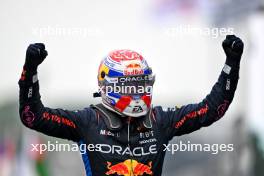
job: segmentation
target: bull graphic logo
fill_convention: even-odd
[[[144,69],[143,71],[141,64],[137,62],[128,62],[127,64],[126,62],[124,73],[124,75],[139,75],[144,73]]]
[[[141,68],[141,65],[137,63],[131,63],[125,66],[127,67],[125,68],[130,69],[134,69]]]
[[[107,170],[106,175],[111,175],[116,174],[120,176],[142,176],[143,174],[152,175],[153,175],[152,168],[152,163],[151,161],[146,165],[142,163],[137,162],[136,160],[128,159],[123,162],[114,165],[113,166],[111,162],[107,162],[107,166],[108,172]]]

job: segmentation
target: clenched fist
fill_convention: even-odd
[[[45,45],[42,43],[36,43],[34,44],[30,44],[27,49],[26,54],[26,58],[24,68],[29,71],[36,71],[39,64],[40,65],[42,63],[48,54],[48,53],[45,49]]]
[[[239,66],[239,65],[243,51],[244,45],[242,40],[234,35],[227,35],[225,40],[224,40],[222,44],[224,51],[226,55],[226,64],[232,66]]]

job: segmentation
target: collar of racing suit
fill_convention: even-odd
[[[108,129],[113,131],[117,131],[121,129],[123,124],[120,117],[118,116],[121,116],[107,109],[101,104],[96,104],[98,105],[91,105],[91,108],[95,109],[103,118],[103,120],[105,123]],[[151,116],[154,115],[152,111],[152,109],[148,110],[150,111],[146,115],[141,118],[137,119],[141,125],[142,126],[145,128],[149,129],[152,128],[152,123]]]

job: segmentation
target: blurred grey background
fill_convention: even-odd
[[[216,81],[224,63],[225,57],[221,44],[226,34],[234,33],[243,39],[245,43],[245,49],[241,65],[239,86],[233,103],[223,119],[211,126],[198,131],[192,134],[175,139],[172,143],[176,143],[180,140],[196,143],[234,143],[234,152],[222,152],[217,155],[201,152],[179,152],[174,155],[167,154],[163,170],[164,175],[201,176],[264,176],[264,170],[264,116],[264,68],[264,32],[264,0],[213,0],[114,0],[109,1],[105,0],[57,0],[26,0],[22,1],[10,0],[0,0],[0,73],[1,77],[0,90],[0,176],[18,175],[22,176],[69,175],[84,175],[84,169],[79,152],[51,152],[40,155],[30,152],[30,144],[58,140],[63,143],[68,141],[51,138],[27,129],[21,125],[18,115],[18,87],[17,83],[21,73],[26,49],[30,43],[41,42],[45,43],[49,53],[48,57],[39,69],[39,76],[43,103],[47,106],[55,108],[59,107],[71,109],[79,109],[101,100],[92,98],[92,93],[97,90],[97,82],[96,75],[100,60],[112,49],[130,49],[138,51],[146,58],[156,74],[156,80],[153,101],[154,105],[172,106],[198,102],[204,98]]]

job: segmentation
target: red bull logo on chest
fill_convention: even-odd
[[[107,170],[106,175],[113,175],[128,176],[142,176],[143,174],[152,175],[153,175],[152,168],[152,163],[151,161],[146,165],[135,160],[129,159],[128,159],[123,162],[114,165],[113,166],[111,162],[107,162],[107,166],[108,172]]]

